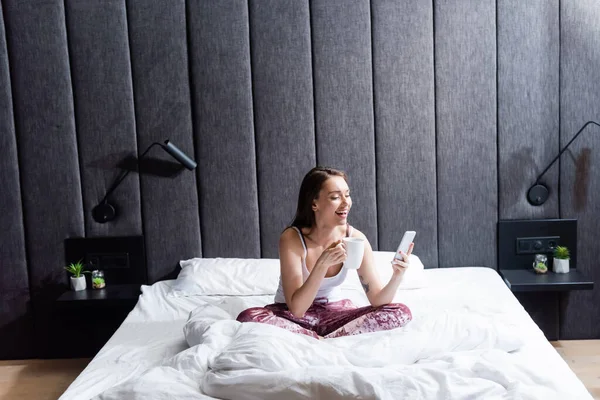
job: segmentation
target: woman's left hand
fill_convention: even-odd
[[[393,272],[393,277],[399,278],[403,276],[406,270],[410,266],[409,257],[412,252],[415,243],[411,243],[407,252],[408,253],[400,252],[402,260],[395,258],[392,260]]]

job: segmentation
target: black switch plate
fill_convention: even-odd
[[[90,263],[94,268],[104,270],[108,269],[125,268],[130,268],[130,261],[129,252],[123,252],[119,253],[91,253],[86,256],[86,261]]]
[[[83,260],[89,270],[99,269],[104,271],[107,285],[111,284],[147,284],[147,271],[143,236],[126,236],[122,237],[65,238],[65,257],[67,264]]]
[[[570,267],[576,269],[577,261],[577,219],[539,219],[537,220],[499,220],[498,225],[498,269],[527,269],[532,268],[535,254],[544,254],[548,256],[550,267],[553,250],[556,245],[565,246],[569,248],[571,256]]]
[[[548,236],[546,237],[520,237],[516,239],[516,248],[517,254],[531,254],[548,253],[552,253],[556,247],[556,246],[560,245],[560,236]]]

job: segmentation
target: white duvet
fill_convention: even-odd
[[[226,315],[209,306],[195,311],[186,327],[187,339],[193,347],[184,356],[169,364],[173,369],[186,373],[187,357],[199,360],[198,353],[207,355],[195,366],[193,375],[187,370],[188,376],[199,383],[203,393],[220,398],[245,399],[340,399],[344,398],[397,399],[429,398],[434,399],[463,398],[521,398],[517,394],[536,393],[522,385],[511,384],[511,373],[516,377],[524,372],[520,369],[503,374],[502,368],[511,364],[509,352],[518,349],[522,343],[513,327],[496,323],[488,318],[467,314],[440,314],[432,318],[418,319],[403,328],[388,331],[320,341],[267,325],[251,323],[240,324],[230,319],[215,319]]]
[[[514,312],[513,304],[496,307],[479,295],[473,295],[475,289],[445,300],[446,308],[431,302],[413,306],[414,320],[404,327],[388,331],[324,340],[318,340],[265,324],[236,322],[235,317],[249,305],[245,298],[231,297],[201,304],[191,312],[183,330],[189,347],[135,377],[107,390],[96,398],[100,400],[126,399],[286,399],[590,399],[589,395],[564,363],[557,364],[549,344],[539,337],[539,330],[522,330],[528,316]],[[399,294],[417,300],[423,296],[430,298],[432,294],[413,291]],[[479,296],[479,304],[470,302],[470,295]],[[552,362],[560,367],[557,371],[551,370]]]
[[[413,314],[413,321],[399,329],[321,341],[265,324],[239,323],[234,319],[241,310],[273,302],[272,295],[197,296],[170,297],[174,281],[166,281],[144,287],[139,302],[116,333],[59,400],[88,399],[104,400],[123,399],[349,399],[593,399],[582,384],[552,347],[496,273],[488,268],[465,268],[425,270],[426,285],[416,289],[399,291],[394,301],[408,304]],[[350,285],[342,291],[359,307],[367,302],[362,290]]]

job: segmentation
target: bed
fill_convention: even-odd
[[[182,261],[178,278],[143,287],[138,303],[112,337],[62,396],[60,400],[89,399],[212,399],[335,399],[350,398],[375,399],[592,399],[582,383],[560,357],[494,270],[482,267],[424,269],[415,255],[415,266],[398,291],[395,300],[410,306],[414,320],[404,327],[388,331],[324,340],[318,340],[264,324],[236,322],[234,317],[246,308],[272,303],[279,276],[278,261],[269,259],[195,259]],[[368,304],[355,272],[351,271],[342,288],[346,296],[359,306]],[[375,251],[376,265],[383,279],[390,277],[389,261],[393,253]]]

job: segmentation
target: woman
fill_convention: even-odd
[[[317,167],[308,172],[301,183],[296,214],[291,226],[281,234],[279,245],[281,276],[274,304],[245,310],[236,319],[241,322],[259,322],[278,326],[293,332],[301,333],[317,338],[330,338],[391,329],[403,326],[413,318],[407,306],[402,304],[390,304],[406,270],[409,266],[408,258],[415,244],[411,243],[407,254],[401,253],[403,260],[392,260],[393,275],[387,285],[382,286],[378,278],[371,246],[363,233],[347,224],[347,218],[352,205],[346,173],[334,169]],[[345,237],[364,238],[365,248],[362,262],[357,272],[371,306],[357,308],[350,300],[342,298],[339,286],[344,280],[348,270],[341,265],[346,258],[345,244],[341,240]]]

